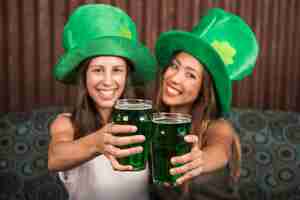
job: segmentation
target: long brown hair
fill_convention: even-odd
[[[191,133],[197,135],[199,138],[199,144],[200,148],[206,145],[207,135],[207,131],[206,131],[211,123],[221,118],[220,106],[218,103],[214,84],[211,76],[204,67],[203,74],[203,78],[199,94],[192,106],[192,128]],[[232,157],[229,163],[230,169],[230,173],[233,180],[237,180],[240,174],[241,153],[241,149],[240,142],[238,137],[235,132],[234,134],[232,152]],[[170,111],[170,107],[169,107],[162,102],[162,90],[163,78],[164,74],[168,67],[167,65],[164,69],[160,69],[157,75],[156,90],[157,92],[155,102],[155,107],[157,111],[163,111],[167,112]],[[173,57],[174,57],[180,52],[176,52]]]
[[[72,111],[71,121],[75,130],[75,134],[74,138],[77,139],[97,130],[104,125],[103,121],[96,108],[95,103],[89,95],[87,90],[86,81],[86,76],[89,64],[92,58],[88,58],[79,65],[78,70],[77,85],[78,83],[77,90],[77,97],[76,102]],[[130,73],[133,69],[133,65],[127,60],[126,61],[128,67],[126,85],[122,97],[135,97],[135,93],[134,88],[131,83]]]

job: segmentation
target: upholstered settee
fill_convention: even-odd
[[[289,112],[248,110],[244,109],[235,109],[227,117],[233,124],[241,138],[243,155],[242,170],[239,186],[239,192],[242,200],[293,200],[300,199],[300,114]],[[68,199],[68,194],[56,175],[47,171],[47,151],[49,139],[49,125],[56,115],[62,111],[62,108],[53,107],[25,113],[10,113],[0,115],[0,200],[7,199],[57,200]]]
[[[228,117],[234,125],[241,139],[243,158],[240,185],[240,193],[241,199],[276,200],[296,200],[300,199],[300,117],[299,113],[274,111],[260,111],[235,109]]]

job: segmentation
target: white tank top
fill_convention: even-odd
[[[149,172],[148,165],[145,170],[136,172],[122,172],[113,170],[109,160],[103,155],[101,155],[73,169],[63,172],[59,172],[59,176],[65,185],[69,193],[69,199],[72,200],[136,200],[134,199],[143,200],[149,200],[148,181]]]

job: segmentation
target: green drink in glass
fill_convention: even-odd
[[[152,178],[154,183],[159,184],[169,183],[170,185],[174,186],[177,178],[178,178],[182,175],[171,175],[169,171],[172,168],[181,166],[180,164],[173,166],[170,161],[171,157],[178,156],[185,154],[190,152],[191,148],[190,144],[189,144],[184,141],[184,136],[190,133],[191,125],[191,116],[186,114],[174,113],[154,113],[152,118],[154,135],[153,134],[151,145],[152,171]]]
[[[150,100],[138,99],[119,99],[114,107],[113,115],[112,117],[113,123],[118,124],[123,124],[134,125],[137,127],[137,131],[135,133],[123,134],[121,136],[144,135],[146,139],[145,142],[123,146],[120,148],[127,148],[139,146],[143,146],[143,152],[126,157],[117,159],[123,165],[129,165],[133,166],[133,170],[136,171],[144,170],[146,167],[146,163],[149,151],[150,140],[151,128],[152,124],[151,120],[152,114],[152,103]]]

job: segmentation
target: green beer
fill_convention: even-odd
[[[170,168],[178,167],[182,164],[172,165],[170,161],[171,157],[178,156],[185,154],[190,152],[191,148],[189,144],[184,141],[184,136],[190,133],[191,125],[191,116],[189,115],[177,113],[154,113],[152,121],[154,134],[152,138],[151,148],[152,168],[152,178],[154,183],[159,184],[170,183],[172,186],[181,175],[170,175]]]
[[[137,127],[137,131],[135,133],[123,134],[121,136],[144,135],[146,139],[144,143],[132,144],[120,147],[123,148],[127,148],[139,146],[143,146],[143,152],[136,154],[128,156],[129,157],[119,158],[118,161],[123,165],[130,165],[134,167],[134,171],[139,171],[145,169],[148,155],[149,151],[151,128],[152,124],[151,122],[152,112],[152,103],[150,100],[136,99],[119,99],[116,103],[113,113],[113,123],[118,124],[123,124],[134,125]]]

